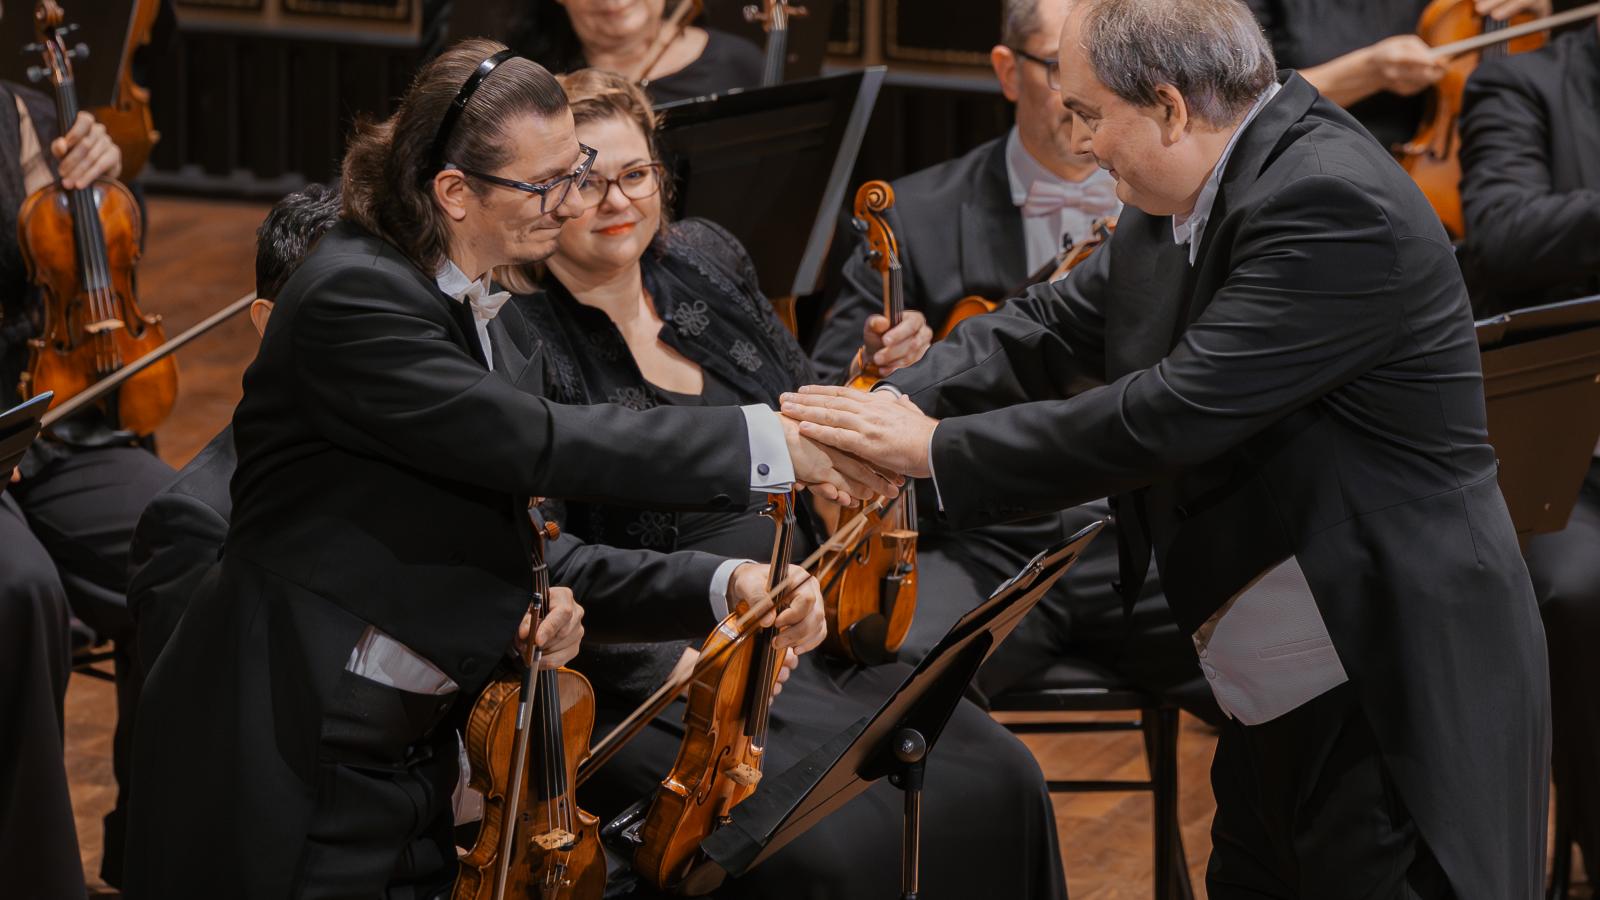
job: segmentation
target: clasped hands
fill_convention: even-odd
[[[904,477],[927,477],[931,475],[930,440],[938,421],[926,415],[908,399],[888,390],[865,392],[845,387],[813,385],[780,396],[780,409],[787,433],[792,430],[805,449],[814,447],[851,478],[873,479],[898,488]],[[803,481],[812,483],[803,470],[801,458],[795,457],[796,474]],[[868,488],[888,497],[896,493],[878,489],[868,482]]]

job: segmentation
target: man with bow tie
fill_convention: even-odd
[[[1064,248],[1089,235],[1094,221],[1120,213],[1114,179],[1089,156],[1074,152],[1069,142],[1073,118],[1048,83],[1067,6],[1066,0],[1005,0],[1001,41],[990,54],[1004,96],[1016,104],[1016,123],[1009,133],[955,159],[895,181],[895,205],[887,217],[898,239],[908,315],[892,332],[882,314],[882,280],[869,267],[865,251],[853,252],[844,269],[842,288],[812,354],[822,372],[845,369],[859,348],[887,372],[921,356],[916,333],[923,320],[937,332],[962,297],[1005,298],[1055,267]],[[1117,577],[1116,540],[1107,533],[999,650],[978,679],[980,690],[992,695],[1012,686],[1065,655],[1088,657],[1153,690],[1173,693],[1200,715],[1214,716],[1193,652],[1177,633],[1153,574],[1130,622],[1123,621],[1122,603],[1112,586]],[[1065,513],[956,535],[930,519],[919,534],[919,611],[901,658],[915,659],[928,651],[953,621],[1054,539],[1109,514],[1109,506],[1103,500]]]
[[[581,186],[597,154],[577,142],[567,97],[549,72],[492,41],[470,40],[452,47],[423,67],[389,121],[363,124],[347,149],[341,183],[342,215],[279,292],[231,426],[239,463],[231,482],[232,509],[221,560],[199,586],[149,674],[139,708],[125,892],[130,898],[343,897],[431,900],[448,893],[456,870],[450,798],[458,779],[457,735],[480,689],[506,657],[534,643],[547,669],[572,659],[583,636],[582,613],[569,595],[552,594],[548,616],[533,624],[530,496],[575,497],[685,509],[727,509],[754,490],[787,492],[797,480],[844,499],[897,489],[867,468],[803,440],[768,408],[632,409],[550,404],[533,391],[545,363],[505,345],[487,285],[493,269],[539,261],[552,253],[562,224],[583,212]],[[610,618],[610,640],[703,639],[729,605],[708,574],[696,592],[644,602]],[[779,646],[811,646],[824,628],[819,596],[802,590],[776,621]]]

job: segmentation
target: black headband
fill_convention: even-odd
[[[432,166],[430,175],[442,170],[445,165],[444,157],[446,146],[456,123],[471,97],[488,75],[503,62],[515,55],[513,50],[505,49],[483,60],[463,85],[442,118],[432,146],[430,157]]]

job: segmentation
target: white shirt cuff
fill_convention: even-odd
[[[725,561],[715,570],[709,586],[709,598],[714,617],[719,623],[730,614],[732,604],[728,592],[734,571],[740,566],[754,560],[738,559],[730,559]]]
[[[781,493],[789,491],[796,480],[792,461],[789,454],[782,424],[777,412],[762,404],[753,404],[740,407],[746,420],[751,462],[750,485],[752,490],[767,493]]]

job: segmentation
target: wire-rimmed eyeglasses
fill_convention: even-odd
[[[1060,91],[1060,71],[1059,58],[1045,58],[1029,52],[1019,47],[1010,47],[1013,53],[1026,60],[1040,65],[1045,68],[1047,86],[1054,91]]]
[[[466,169],[448,162],[444,168],[453,168],[468,176],[500,186],[538,195],[540,199],[541,215],[548,214],[551,210],[560,208],[566,201],[569,193],[575,185],[579,188],[581,197],[583,188],[589,177],[589,173],[597,157],[597,149],[581,144],[579,148],[585,156],[574,171],[538,184],[514,180]]]

